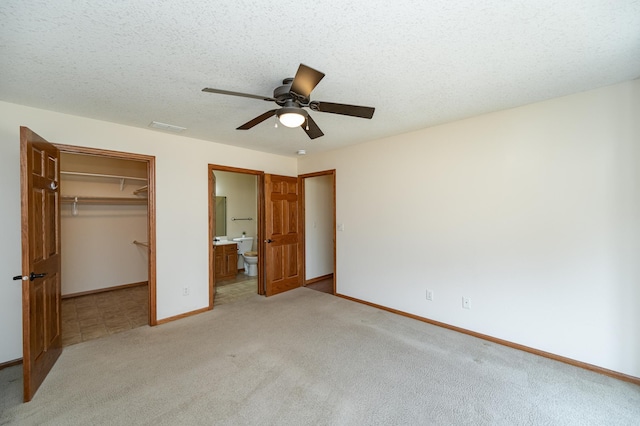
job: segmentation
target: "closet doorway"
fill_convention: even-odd
[[[300,175],[302,206],[301,220],[304,238],[303,251],[304,286],[316,290],[331,294],[336,294],[336,196],[335,169],[319,172]]]
[[[60,223],[62,247],[62,341],[65,346],[105,336],[141,326],[156,325],[155,269],[155,161],[154,157],[134,154],[60,145],[55,145],[60,151]]]

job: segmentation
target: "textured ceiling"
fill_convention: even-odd
[[[440,124],[446,122],[630,80],[640,76],[640,2],[628,0],[434,1],[333,1],[281,0],[276,2],[256,1],[215,1],[105,0],[99,1],[53,0],[3,0],[0,4],[0,100],[144,128],[153,120],[188,128],[182,135],[291,156],[300,148],[313,153]],[[302,129],[274,128],[275,117],[245,132],[234,128],[277,105],[259,100],[205,93],[200,89],[209,87],[269,96],[282,79],[293,76],[301,62],[327,74],[312,94],[312,99],[377,107],[373,120],[310,112],[326,136],[310,141]]]

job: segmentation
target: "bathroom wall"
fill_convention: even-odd
[[[333,239],[334,235],[333,212],[333,175],[324,175],[304,179],[305,191],[305,265],[305,279],[308,280],[334,273],[333,254]]]
[[[477,117],[299,159],[300,174],[336,168],[337,222],[345,227],[337,233],[337,289],[339,293],[637,377],[640,371],[640,187],[640,79],[617,85]],[[462,309],[462,297],[471,297],[471,309]],[[433,301],[425,300],[426,289],[433,290]]]
[[[257,245],[258,205],[257,176],[248,174],[220,171],[214,171],[216,178],[216,196],[227,196],[227,235],[229,239],[240,237],[243,231],[249,236],[254,237],[254,250]],[[233,220],[234,216],[236,218],[252,218],[252,220]]]

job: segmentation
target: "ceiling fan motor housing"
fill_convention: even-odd
[[[283,85],[275,88],[273,92],[273,97],[278,105],[283,106],[290,100],[294,100],[299,103],[305,104],[309,103],[310,99],[309,97],[305,98],[300,96],[296,96],[291,90],[292,83],[294,79],[292,78],[287,78],[283,80]]]

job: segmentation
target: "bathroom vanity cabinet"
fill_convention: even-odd
[[[217,245],[215,248],[215,254],[214,258],[215,262],[215,274],[216,280],[234,279],[237,274],[237,264],[238,260],[237,256],[237,244],[229,244]]]

